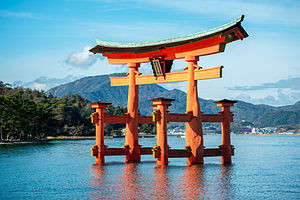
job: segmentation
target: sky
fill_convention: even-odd
[[[265,104],[275,106],[290,105],[300,100],[300,0],[226,0],[212,0],[208,1],[196,0],[184,1],[172,0],[52,0],[0,0],[0,80],[13,86],[19,85],[43,90],[84,77],[122,72],[128,72],[127,66],[121,65],[111,65],[99,54],[93,55],[87,50],[96,45],[96,38],[107,41],[126,42],[131,42],[164,39],[203,31],[223,25],[245,14],[245,18],[242,25],[249,35],[246,39],[233,42],[227,45],[224,53],[200,57],[198,65],[207,68],[219,66],[224,66],[222,79],[198,80],[198,93],[201,98],[214,100],[227,99],[242,100],[256,104]],[[187,82],[160,84],[168,89],[179,89],[186,91]],[[188,64],[183,60],[176,60],[171,71],[180,71]],[[142,64],[139,70],[144,74],[151,74],[151,68],[149,64]]]

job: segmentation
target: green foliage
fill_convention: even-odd
[[[230,129],[231,127],[231,131],[235,133],[247,133],[251,132],[251,128],[247,127],[248,126],[243,126],[243,124],[241,123],[232,123]]]
[[[79,95],[66,95],[60,98],[52,96],[52,94],[46,95],[44,91],[32,90],[28,88],[24,89],[19,87],[12,88],[0,81],[0,132],[1,140],[17,140],[40,139],[49,136],[67,135],[80,136],[95,135],[95,125],[91,123],[90,115],[93,111],[88,100]],[[111,135],[118,136],[122,135],[122,131],[125,127],[125,124],[105,124],[105,135]],[[126,108],[116,107],[110,105],[104,111],[109,115],[124,115],[127,110]]]
[[[139,124],[139,132],[146,134],[156,134],[156,125],[154,124]]]
[[[271,127],[283,125],[293,125],[300,124],[300,110],[297,110],[293,111],[282,111],[271,113],[266,113],[255,120],[254,123],[257,127],[265,127],[269,126]]]
[[[0,132],[1,140],[17,140],[40,139],[47,136],[66,135],[93,135],[95,131],[93,126],[90,121],[90,115],[92,111],[89,101],[78,95],[68,95],[61,98],[54,97],[50,94],[47,96],[44,91],[32,90],[28,88],[24,89],[18,87],[14,88],[10,88],[9,85],[0,81]]]
[[[32,100],[23,97],[19,94],[11,94],[7,93],[0,96],[0,131],[2,140],[18,139],[22,140],[31,139],[37,139],[42,138],[47,135],[51,135],[57,122],[49,104],[36,103]]]
[[[111,136],[121,136],[122,134],[122,129],[124,129],[126,125],[124,124],[113,124],[109,123],[104,125],[104,135]],[[122,108],[118,106],[116,107],[109,105],[108,107],[104,109],[104,112],[108,115],[122,116],[123,115],[127,112],[127,110],[126,108]]]

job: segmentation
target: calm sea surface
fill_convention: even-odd
[[[169,159],[170,163],[167,168],[158,168],[151,155],[143,156],[141,164],[124,164],[124,156],[106,157],[106,166],[93,166],[94,158],[90,156],[90,147],[94,144],[94,140],[68,141],[57,141],[44,144],[8,145],[0,145],[0,199],[300,199],[300,136],[232,135],[232,143],[236,148],[232,166],[226,167],[220,165],[220,157],[212,158],[205,158],[205,165],[186,167],[186,158]],[[217,135],[208,135],[204,137],[205,147],[216,147],[220,144],[221,136]],[[175,148],[181,148],[185,146],[185,138],[168,137],[169,146]],[[104,143],[110,147],[121,147],[124,143],[124,138],[118,139],[106,139]],[[156,138],[140,138],[141,145],[151,147],[156,144]]]

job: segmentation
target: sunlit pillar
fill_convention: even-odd
[[[140,147],[138,141],[138,113],[139,89],[137,84],[136,86],[136,77],[139,73],[138,71],[138,67],[140,67],[140,63],[128,63],[129,71],[128,75],[129,79],[128,100],[127,111],[130,117],[130,119],[128,123],[126,123],[125,145],[125,147],[129,147],[129,152],[125,157],[125,162],[139,162],[140,160]]]
[[[202,124],[200,107],[198,99],[197,85],[197,81],[194,77],[194,73],[195,69],[200,70],[196,62],[200,59],[196,56],[186,56],[185,59],[188,63],[188,67],[186,69],[188,72],[188,79],[187,98],[186,111],[187,113],[192,112],[193,116],[191,121],[186,123],[186,146],[191,148],[192,155],[187,158],[187,165],[196,164],[203,164],[203,139]]]
[[[159,152],[159,156],[157,158],[157,165],[168,165],[168,154],[169,148],[167,140],[167,132],[168,112],[167,108],[171,105],[171,101],[174,101],[174,99],[164,98],[160,97],[155,99],[149,100],[153,102],[153,108],[155,109],[154,116],[154,121],[156,121],[157,129],[157,143],[156,147]]]
[[[105,108],[112,103],[96,102],[95,103],[91,103],[92,108],[95,108],[96,110],[97,111],[93,113],[91,117],[92,119],[92,123],[95,123],[96,125],[96,145],[95,145],[91,148],[92,154],[92,156],[95,156],[95,163],[98,164],[103,163],[105,162],[104,153],[105,146],[104,143],[104,108]]]
[[[224,99],[224,100],[213,102],[216,103],[218,107],[219,106],[222,107],[222,111],[219,113],[221,114],[223,119],[222,124],[222,144],[220,145],[220,149],[221,147],[223,154],[222,152],[221,163],[224,164],[231,164],[231,157],[234,153],[234,150],[230,140],[230,124],[233,120],[233,115],[230,111],[230,106],[232,106],[238,101],[233,101]]]

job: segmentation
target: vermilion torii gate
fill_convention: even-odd
[[[129,68],[129,72],[126,77],[110,77],[112,86],[129,86],[127,113],[123,116],[109,116],[104,113],[104,109],[109,103],[98,102],[92,103],[92,107],[96,108],[96,112],[92,114],[92,120],[96,125],[96,144],[92,149],[92,154],[95,158],[95,163],[104,163],[104,156],[121,155],[125,155],[125,162],[140,162],[141,155],[152,154],[157,160],[158,165],[168,165],[168,158],[177,157],[187,157],[187,164],[203,164],[203,157],[210,156],[222,156],[222,164],[231,164],[231,158],[234,149],[230,142],[230,123],[234,119],[229,107],[234,105],[235,101],[224,100],[215,102],[218,106],[222,107],[222,111],[218,114],[202,114],[198,99],[197,84],[197,80],[220,78],[222,77],[222,66],[208,69],[203,69],[196,64],[200,56],[202,56],[223,52],[227,43],[247,37],[248,35],[241,25],[244,16],[224,25],[204,32],[163,40],[145,42],[125,43],[108,42],[97,40],[98,45],[89,50],[94,53],[99,53],[108,58],[109,64],[127,64]],[[139,90],[138,85],[147,84],[175,82],[181,81],[188,81],[187,95],[186,114],[181,114],[169,113],[168,109],[173,99],[160,97],[152,100],[154,109],[153,116],[143,116],[138,112]],[[104,145],[104,123],[126,123],[125,144],[122,148],[109,148]],[[183,149],[172,149],[168,146],[167,139],[167,122],[186,122],[186,147]],[[203,137],[202,122],[222,122],[222,143],[218,148],[208,149],[203,147]],[[138,123],[157,123],[157,144],[153,147],[140,147],[138,140]],[[172,65],[174,59],[182,59],[183,57],[189,64],[180,72],[170,72]],[[153,71],[153,75],[142,75],[138,70],[140,63],[145,63],[151,62]]]

